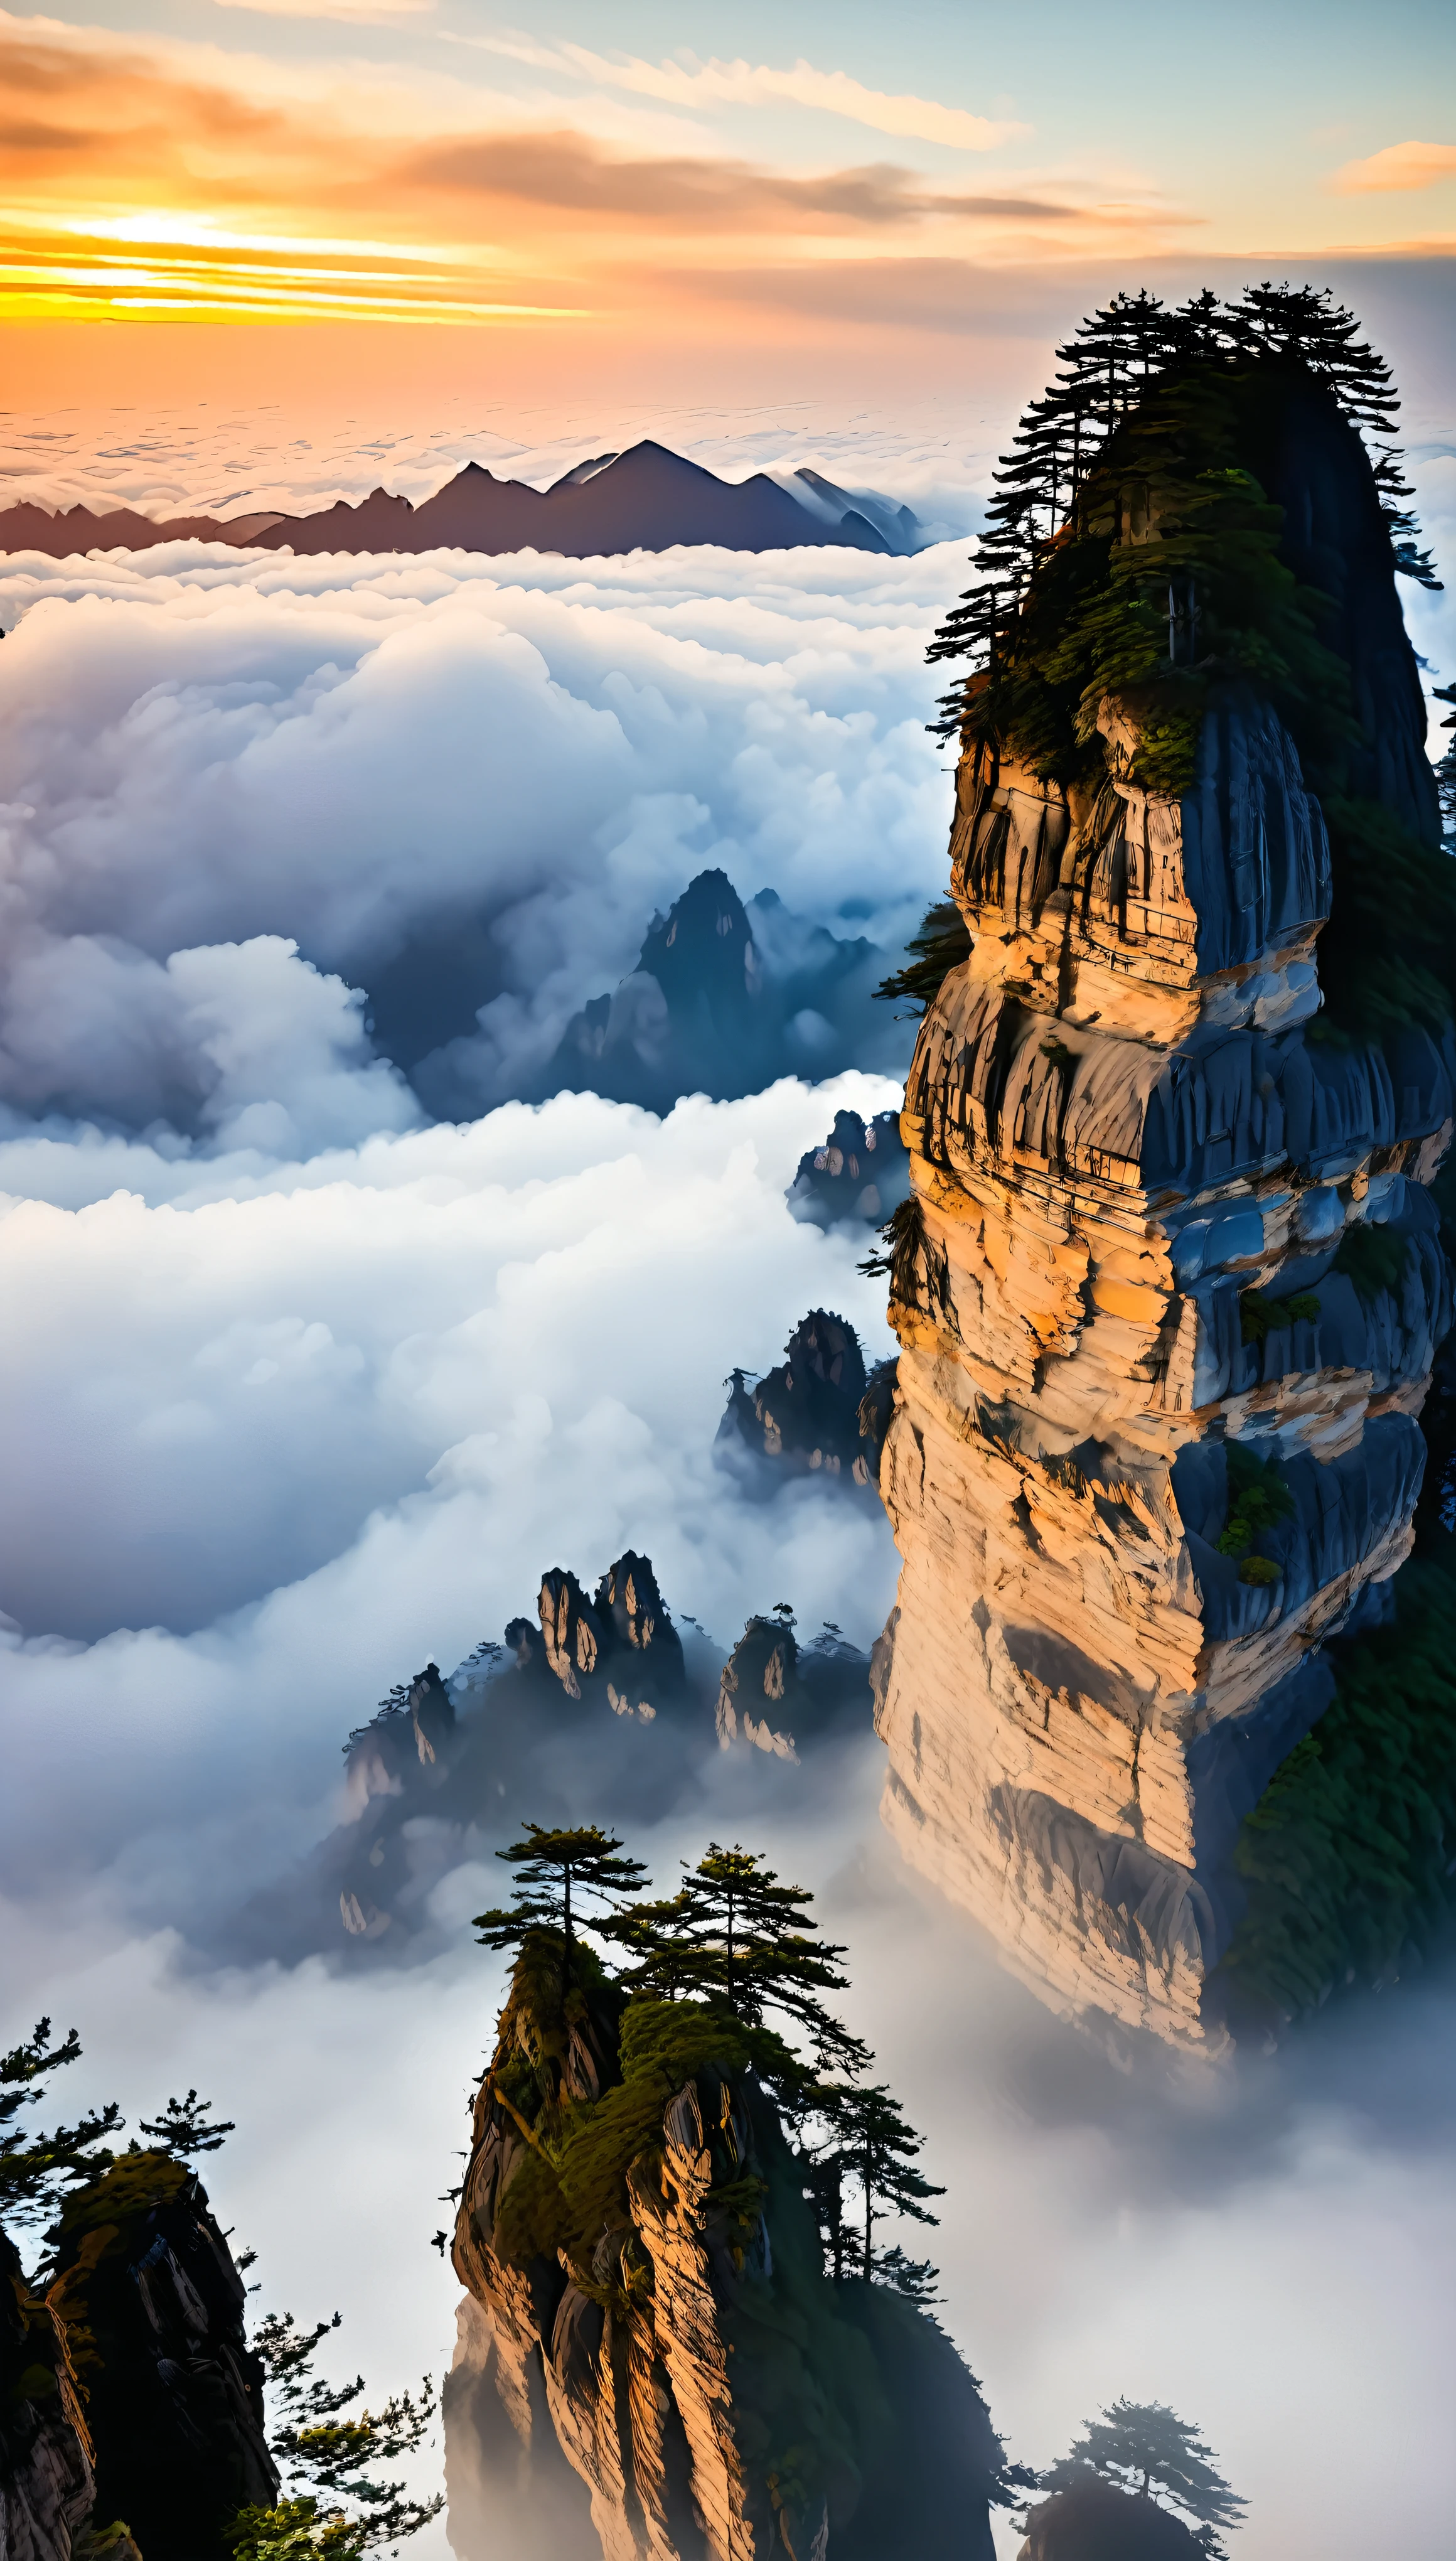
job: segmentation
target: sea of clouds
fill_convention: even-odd
[[[745,898],[767,885],[807,920],[897,946],[941,884],[944,783],[924,723],[935,697],[923,650],[960,569],[949,546],[896,562],[831,551],[759,556],[704,551],[614,561],[306,560],[184,545],[85,562],[21,555],[0,569],[8,715],[0,742],[0,1109],[143,1130],[159,1120],[195,1142],[286,1155],[418,1121],[413,1095],[370,1048],[367,989],[387,986],[393,1013],[435,1028],[484,1100],[506,1099],[551,1055],[570,1014],[632,967],[647,920],[704,867],[721,866]],[[461,985],[461,947],[480,957]]]
[[[44,2006],[88,2049],[70,2100],[115,2093],[134,2116],[195,2083],[240,2125],[209,2180],[275,2304],[347,2315],[338,2357],[386,2388],[448,2359],[454,2288],[429,2246],[465,2139],[464,2093],[491,2033],[499,1974],[467,1921],[500,1887],[479,1865],[440,1879],[430,1962],[385,1973],[334,1958],[229,1955],[229,1920],[339,1818],[342,1741],[393,1683],[500,1633],[556,1563],[591,1579],[628,1544],[651,1553],[668,1602],[729,1646],[748,1613],[781,1601],[869,1645],[892,1601],[896,1560],[885,1520],[811,1481],[751,1503],[711,1458],[729,1366],[767,1367],[811,1304],[850,1315],[873,1359],[889,1348],[882,1286],[858,1271],[865,1236],[796,1225],[782,1193],[838,1108],[885,1109],[895,1087],[866,1074],[654,1115],[578,1094],[531,1109],[509,1097],[578,1005],[632,966],[647,917],[711,862],[828,928],[896,946],[943,883],[948,780],[928,739],[924,640],[962,578],[959,545],[917,556],[678,554],[620,562],[284,559],[197,549],[1,567],[0,1242],[7,1281],[0,1389],[10,1428],[0,1490],[4,2004],[18,2034]],[[907,1877],[878,1829],[879,1749],[869,1734],[805,1815],[763,1837],[777,1865],[815,1887],[856,1973],[852,2014],[924,2130],[944,2202],[945,2310],[1020,2458],[1046,2462],[1114,2393],[1166,2398],[1201,2421],[1254,2506],[1241,2553],[1362,2561],[1392,2529],[1435,2548],[1446,2517],[1452,1988],[1433,1978],[1331,2039],[1221,2075],[1089,2048],[1002,1973],[985,1940]],[[496,955],[478,993],[480,1116],[434,1124],[371,1031],[371,987],[404,965],[417,1003],[460,944]],[[664,1882],[715,1825],[708,1783],[634,1843]]]

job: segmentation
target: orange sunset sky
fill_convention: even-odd
[[[117,0],[88,19],[0,15],[5,185],[0,254],[0,350],[9,409],[213,397],[393,402],[452,386],[541,399],[596,384],[613,395],[749,399],[800,383],[873,395],[953,386],[1006,360],[1006,343],[1051,333],[1106,287],[1145,280],[1168,289],[1294,269],[1393,318],[1404,369],[1449,328],[1456,232],[1456,19],[1422,0],[1370,9],[1115,6],[1095,20],[1069,6],[793,9],[563,5],[534,20],[461,0]]]

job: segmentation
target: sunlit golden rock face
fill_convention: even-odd
[[[1128,776],[1138,737],[1122,712],[1103,706],[1108,778],[1081,799],[981,749],[961,761],[951,847],[952,888],[974,939],[922,1022],[901,1116],[913,1190],[896,1232],[890,1313],[902,1350],[881,1482],[903,1561],[896,1607],[876,1657],[877,1723],[890,1751],[885,1816],[910,1858],[989,1927],[1017,1967],[1053,2002],[1197,2042],[1222,2036],[1205,1989],[1240,1909],[1231,1853],[1239,1821],[1332,1694],[1321,1640],[1381,1608],[1381,1588],[1407,1554],[1425,1452],[1417,1418],[1451,1302],[1428,1185],[1451,1134],[1451,1047],[1412,1027],[1366,1052],[1318,1038],[1317,936],[1330,911],[1329,843],[1292,742],[1271,711],[1245,696],[1205,720],[1195,786],[1180,798],[1143,791]]]

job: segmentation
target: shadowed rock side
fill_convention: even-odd
[[[279,2482],[263,2434],[262,2368],[244,2343],[244,2287],[197,2176],[167,2154],[132,2150],[64,2206],[54,2280],[43,2301],[26,2286],[13,2245],[0,2234],[0,2552],[6,2561],[71,2561],[103,2553],[111,2560],[182,2561],[226,2561],[228,2527],[241,2505],[273,2503]]]
[[[910,1856],[985,1920],[1032,1981],[1057,2001],[1197,2041],[1215,2031],[1201,1998],[1241,1908],[1229,1855],[1239,1822],[1333,1692],[1320,1650],[1407,1555],[1425,1451],[1417,1419],[1452,1302],[1428,1186],[1451,1137],[1453,1042],[1409,1023],[1365,1049],[1306,1038],[1320,1000],[1315,942],[1332,905],[1326,827],[1289,735],[1266,704],[1233,691],[1203,722],[1195,785],[1180,796],[1142,789],[1129,776],[1140,734],[1124,710],[1102,703],[1107,777],[1096,791],[1043,782],[1010,753],[969,752],[960,764],[951,884],[975,941],[924,1017],[901,1122],[911,1153],[911,1197],[893,1224],[890,1315],[902,1348],[881,1483],[903,1559],[897,1607],[877,1655],[877,1721],[890,1752],[885,1815]]]
[[[31,2291],[13,2243],[0,2231],[0,2552],[7,2561],[69,2561],[90,2522],[94,2489],[89,2441],[65,2327],[51,2305]]]
[[[794,473],[791,488],[760,472],[733,484],[648,439],[625,452],[601,456],[576,466],[544,493],[524,481],[503,480],[473,461],[419,507],[379,487],[357,504],[344,501],[303,516],[260,511],[228,520],[196,515],[157,521],[126,507],[97,513],[80,504],[55,514],[27,500],[0,512],[0,551],[34,550],[62,558],[96,548],[144,549],[160,543],[191,539],[307,553],[420,553],[443,546],[494,555],[528,549],[579,558],[702,543],[748,551],[833,544],[884,554],[915,552],[926,539],[912,512],[872,494],[848,493],[813,470]]]
[[[630,2001],[584,1966],[566,1998],[529,1944],[517,1965],[495,2056],[479,2094],[454,2243],[454,2265],[472,2300],[446,2401],[452,2544],[465,2561],[516,2548],[620,2561],[748,2561],[774,2553],[846,2561],[946,2551],[991,2561],[988,2499],[999,2490],[1003,2454],[972,2376],[926,2313],[886,2290],[825,2277],[819,2232],[774,2104],[756,2078],[732,2021],[691,2002]],[[535,2528],[516,2544],[516,2521],[529,2513]]]
[[[1132,2496],[1094,2477],[1063,2490],[1034,2507],[1027,2516],[1028,2532],[1018,2561],[1189,2561],[1206,2547],[1182,2521],[1150,2497]]]
[[[226,2529],[242,2505],[273,2503],[279,2482],[263,2432],[262,2366],[244,2343],[244,2286],[197,2176],[166,2154],[124,2153],[114,2167],[63,2210],[54,2295],[81,2390],[93,2455],[96,2522],[124,2518],[146,2561],[197,2561],[227,2552]]]
[[[827,1229],[841,1223],[882,1224],[908,1192],[908,1156],[899,1131],[897,1114],[888,1110],[875,1115],[868,1123],[855,1111],[841,1110],[823,1146],[804,1152],[786,1197],[794,1218]]]
[[[466,1863],[491,1857],[529,1804],[546,1821],[656,1822],[690,1798],[729,1832],[798,1787],[820,1803],[845,1757],[872,1741],[868,1658],[832,1627],[800,1646],[789,1614],[750,1624],[729,1658],[690,1622],[675,1625],[648,1559],[628,1550],[589,1588],[562,1565],[542,1576],[535,1617],[511,1620],[504,1643],[486,1642],[446,1680],[433,1662],[396,1689],[346,1746],[345,1818],[289,1876],[229,1919],[227,1947],[264,1959],[324,1950],[354,1962],[408,1963],[434,1953],[449,1935],[430,1900],[442,1877]],[[782,1649],[781,1687],[762,1685],[769,1666],[735,1670],[755,1628],[770,1624]],[[727,1728],[720,1705],[728,1671],[741,1695],[737,1726]]]
[[[865,937],[842,939],[795,917],[770,890],[761,891],[745,905],[722,869],[699,873],[667,913],[653,918],[635,967],[612,993],[594,997],[569,1021],[551,1062],[524,1087],[525,1100],[541,1100],[562,1091],[589,1091],[665,1112],[682,1096],[697,1091],[721,1101],[752,1093],[786,1075],[824,1078],[854,1066],[903,1067],[902,1035],[878,1014],[872,999],[885,954]],[[421,1072],[421,1092],[440,1110],[469,1084],[472,1054],[468,1035],[443,1046]]]
[[[882,1363],[868,1375],[857,1334],[846,1319],[818,1308],[801,1320],[787,1343],[784,1362],[749,1387],[745,1370],[730,1373],[728,1402],[717,1434],[716,1454],[742,1474],[746,1458],[749,1487],[768,1494],[788,1475],[812,1475],[865,1488],[876,1481],[888,1418],[892,1363]]]

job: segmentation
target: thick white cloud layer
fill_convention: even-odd
[[[116,2093],[134,2115],[196,2082],[241,2126],[211,2176],[225,2220],[261,2246],[269,2299],[347,2317],[339,2360],[388,2388],[448,2355],[453,2289],[428,2247],[465,2134],[461,2098],[490,2030],[496,1975],[463,1925],[499,1880],[457,1869],[435,1891],[447,1956],[396,1975],[307,1964],[217,1967],[230,1913],[315,1841],[336,1812],[340,1742],[392,1682],[499,1632],[553,1562],[593,1575],[628,1543],[653,1554],[668,1601],[730,1643],[746,1613],[783,1599],[869,1642],[893,1597],[894,1553],[875,1510],[809,1481],[764,1507],[740,1500],[710,1458],[728,1364],[767,1365],[813,1302],[850,1314],[873,1357],[887,1348],[881,1287],[856,1274],[857,1244],[790,1221],[782,1189],[839,1105],[883,1109],[894,1089],[861,1076],[654,1117],[583,1095],[434,1128],[371,1045],[354,988],[427,918],[485,912],[512,970],[482,1037],[503,1075],[635,957],[645,913],[710,860],[822,922],[895,938],[942,885],[947,792],[926,740],[923,639],[961,576],[959,548],[915,562],[683,554],[615,563],[299,562],[187,552],[80,564],[10,563],[0,588],[3,823],[0,1127],[4,1584],[0,1958],[7,2026],[48,2008],[87,2044],[83,2097]],[[826,1890],[825,1921],[853,1950],[855,2018],[930,2139],[950,2320],[1023,2460],[1046,2461],[1115,2392],[1168,2399],[1200,2421],[1254,2503],[1241,2554],[1361,2561],[1390,2530],[1436,2549],[1450,2512],[1443,2431],[1449,2243],[1449,1985],[1269,2066],[1209,2083],[1154,2064],[1113,2072],[1000,1974],[985,1942],[903,1874],[876,1826],[880,1752],[868,1734],[807,1820],[762,1843],[784,1870]],[[636,1842],[664,1880],[712,1824],[708,1799]]]
[[[529,557],[485,566],[454,553],[403,561],[279,560],[182,545],[80,564],[23,557],[0,573],[4,722],[0,730],[0,1105],[140,1128],[162,1119],[201,1142],[311,1148],[409,1118],[408,1099],[370,1061],[358,1012],[334,977],[355,988],[415,948],[414,1008],[429,1022],[429,960],[467,929],[481,943],[478,1091],[503,1098],[554,1046],[569,1013],[631,968],[647,920],[707,864],[721,865],[745,896],[766,885],[810,920],[897,944],[940,881],[945,829],[943,777],[923,724],[934,694],[923,647],[960,572],[954,548],[892,564],[847,553],[752,556],[693,551],[589,565]]]

